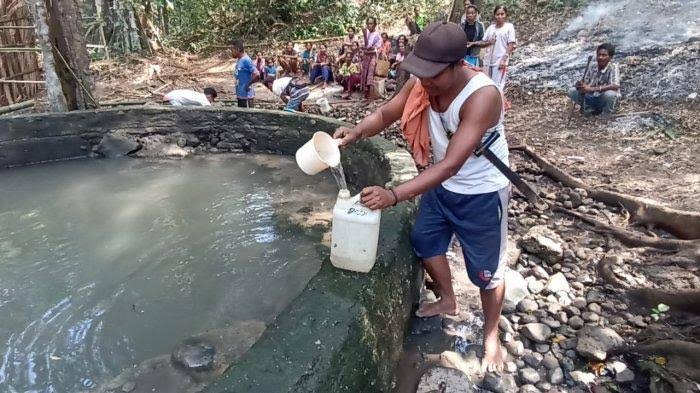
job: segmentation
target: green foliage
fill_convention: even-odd
[[[440,7],[445,8],[448,0],[431,1],[423,0],[408,2],[401,0],[383,0],[365,1],[360,4],[354,1],[318,0],[290,0],[281,2],[268,0],[171,0],[158,0],[172,5],[169,15],[170,25],[169,40],[171,45],[190,50],[197,50],[209,45],[222,45],[234,37],[257,41],[300,39],[344,35],[348,26],[361,27],[368,16],[377,16],[380,24],[395,24],[408,15],[431,19]]]
[[[663,318],[666,314],[665,313],[670,310],[669,306],[662,303],[661,303],[651,310],[651,318],[655,320],[656,321]]]

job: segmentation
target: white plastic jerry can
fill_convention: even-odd
[[[373,211],[360,203],[360,195],[351,198],[348,189],[342,189],[339,194],[333,210],[331,248],[330,258],[333,265],[338,268],[365,273],[369,272],[375,264],[377,249],[381,214],[380,210]]]

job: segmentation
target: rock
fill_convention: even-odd
[[[503,310],[504,313],[510,313],[514,312],[518,303],[527,296],[529,295],[529,291],[527,288],[527,283],[520,273],[513,270],[508,269],[504,276],[507,283],[505,291]]]
[[[546,325],[542,323],[528,323],[522,327],[520,331],[524,336],[533,341],[537,343],[542,343],[546,342],[551,334],[551,329]]]
[[[563,248],[564,242],[559,235],[545,226],[539,225],[530,228],[520,241],[519,245],[529,252],[536,255],[549,264],[552,265],[560,261],[563,256]]]
[[[574,250],[576,257],[582,260],[585,260],[587,256],[585,249],[583,247],[579,247]]]
[[[517,365],[513,362],[506,362],[504,366],[505,371],[509,373],[515,373],[517,370]]]
[[[571,371],[571,376],[574,381],[582,383],[588,385],[594,383],[595,379],[595,375],[591,373],[588,373],[580,371],[573,371],[572,373]]]
[[[512,355],[516,357],[521,357],[524,353],[524,345],[521,341],[517,340],[515,340],[504,344],[508,352]]]
[[[566,306],[562,308],[566,313],[568,317],[579,316],[581,313],[580,309],[576,308],[578,307],[568,306]]]
[[[549,303],[546,308],[548,313],[552,315],[556,315],[557,314],[561,311],[563,307],[558,303]]]
[[[549,274],[546,272],[544,268],[538,265],[537,265],[530,269],[530,275],[534,277],[541,280],[546,280],[549,278]]]
[[[556,293],[556,296],[557,302],[563,306],[567,306],[571,304],[571,299],[566,291],[560,291]]]
[[[121,386],[123,387],[121,388],[122,392],[127,393],[131,392],[135,389],[136,385],[135,382],[131,381],[129,382],[127,382]]]
[[[581,317],[577,316],[574,316],[569,319],[568,324],[570,327],[577,330],[580,329],[584,326],[584,321]]]
[[[543,283],[532,276],[528,276],[526,280],[528,284],[527,285],[529,291],[533,294],[539,294],[544,289],[544,285]]]
[[[522,299],[517,305],[516,309],[520,312],[526,313],[530,313],[538,309],[538,305],[536,301],[528,299]]]
[[[542,355],[536,352],[532,353],[527,353],[522,356],[522,360],[529,366],[536,369],[539,368],[540,365],[542,361],[543,357]]]
[[[589,322],[596,322],[600,320],[600,316],[598,314],[591,312],[587,311],[582,313],[582,317],[584,321]]]
[[[567,324],[568,322],[568,317],[566,313],[567,312],[561,311],[555,314],[557,315],[555,316],[556,320],[562,324]]]
[[[644,318],[640,315],[636,315],[629,319],[629,321],[632,325],[637,327],[640,328],[644,328],[648,325],[644,322]]]
[[[563,383],[564,381],[564,374],[562,369],[558,367],[556,367],[556,368],[548,370],[547,374],[547,378],[549,382],[555,385],[559,385]]]
[[[586,299],[587,303],[601,303],[605,301],[606,299],[605,295],[599,291],[594,289],[591,289],[586,295]]]
[[[531,314],[522,314],[520,322],[522,324],[534,323],[538,322],[538,320],[536,316]]]
[[[551,353],[546,353],[542,361],[542,365],[547,369],[550,370],[555,368],[559,368],[560,365],[558,359]]]
[[[602,310],[600,306],[596,303],[589,303],[587,307],[588,310],[597,314],[600,314]]]
[[[440,389],[440,385],[443,384],[450,388],[446,391],[458,393],[469,393],[474,391],[474,387],[469,378],[465,373],[457,369],[437,366],[434,366],[427,370],[421,377],[416,393],[428,393],[444,391]]]
[[[515,333],[515,331],[511,325],[511,324],[505,316],[501,315],[499,318],[499,329],[504,332],[507,332],[513,334]]]
[[[542,318],[540,321],[540,322],[545,324],[552,329],[556,329],[560,327],[561,325],[561,323],[551,318]]]
[[[529,384],[535,384],[541,380],[540,376],[538,372],[533,368],[527,367],[519,370],[519,376],[522,383]]]
[[[571,204],[573,208],[577,208],[583,204],[583,202],[581,196],[577,193],[572,191],[569,195]]]
[[[99,144],[93,150],[104,157],[111,158],[124,156],[141,148],[141,144],[136,141],[136,139],[125,132],[117,131],[119,132],[112,132],[104,134]]]
[[[587,302],[585,298],[581,297],[577,297],[572,300],[572,305],[580,310],[582,310],[586,308],[587,304]]]
[[[193,342],[181,345],[174,350],[171,355],[171,360],[176,366],[186,369],[184,370],[202,371],[211,370],[214,363],[215,348],[213,346],[203,342]]]
[[[550,346],[547,344],[541,343],[543,344],[535,344],[535,350],[539,353],[543,354],[549,352],[550,350]]]
[[[634,372],[628,368],[616,374],[615,377],[616,382],[621,383],[625,383],[633,381],[635,378]]]
[[[536,387],[534,385],[528,384],[524,384],[526,385],[521,385],[520,388],[519,393],[540,393],[540,390]]]
[[[577,334],[578,340],[576,348],[578,354],[590,360],[599,361],[605,360],[609,351],[624,344],[624,340],[612,329],[595,326],[585,326]]]
[[[500,393],[506,393],[515,391],[517,389],[517,385],[513,376],[509,374],[498,375],[494,373],[486,373],[482,383],[483,387],[493,392]],[[452,390],[448,388],[445,392],[451,392]]]
[[[547,293],[554,294],[561,292],[565,292],[567,293],[571,291],[571,287],[570,287],[568,282],[563,273],[556,273],[550,277],[546,285],[545,289]]]
[[[569,350],[573,349],[576,347],[577,341],[575,338],[568,338],[568,339],[561,340],[559,344],[562,349]]]

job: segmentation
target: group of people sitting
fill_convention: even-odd
[[[349,99],[355,91],[363,92],[366,98],[370,97],[375,75],[395,79],[399,65],[408,53],[408,38],[403,34],[394,41],[385,33],[378,32],[375,18],[368,19],[360,37],[353,27],[349,28],[338,52],[330,52],[324,43],[315,45],[310,42],[305,43],[304,50],[300,52],[296,51],[293,42],[287,42],[281,53],[276,56],[265,56],[260,52],[256,53],[254,64],[266,86],[271,87],[278,78],[292,77],[296,85],[306,81],[310,84],[321,84],[325,87],[334,82],[344,87],[343,98]]]

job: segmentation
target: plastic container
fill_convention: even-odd
[[[365,273],[369,272],[375,264],[377,249],[381,214],[380,210],[373,211],[361,204],[359,194],[351,198],[348,190],[340,190],[336,203],[333,210],[331,248],[330,258],[333,266],[342,269]]]
[[[308,175],[314,175],[328,168],[337,166],[340,162],[340,152],[339,147],[340,139],[334,139],[328,134],[324,132],[316,132],[310,140],[297,150],[296,155],[296,161],[299,167]]]

